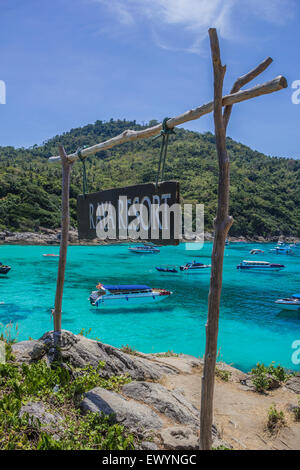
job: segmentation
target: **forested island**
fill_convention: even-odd
[[[66,152],[73,152],[79,147],[90,146],[115,136],[129,128],[138,130],[154,125],[157,121],[150,121],[145,127],[133,121],[112,120],[106,122],[99,120],[92,124],[58,135],[39,145],[35,145],[29,148],[0,147],[0,229],[20,232],[37,231],[42,227],[54,229],[60,227],[61,181],[61,172],[60,163],[50,163],[47,158],[57,154],[57,147],[59,143],[65,146]],[[279,235],[300,237],[300,160],[267,156],[229,138],[226,143],[231,159],[231,195],[230,212],[235,221],[230,231],[230,236],[263,237],[281,236]],[[213,231],[213,220],[216,210],[218,179],[218,169],[214,135],[208,132],[203,134],[176,128],[176,136],[170,138],[165,174],[165,179],[177,179],[181,186],[181,198],[183,203],[203,203],[205,207],[205,231]],[[154,181],[157,173],[160,145],[160,139],[150,139],[121,145],[88,158],[86,165],[89,191],[93,192],[109,188]],[[73,168],[70,192],[71,218],[71,225],[76,227],[76,196],[82,193],[82,169],[79,162]]]

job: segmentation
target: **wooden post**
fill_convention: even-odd
[[[210,450],[212,446],[213,401],[216,362],[219,319],[219,310],[222,285],[222,277],[225,243],[228,232],[234,220],[228,215],[229,205],[229,188],[230,182],[229,163],[229,159],[226,148],[226,128],[222,113],[222,96],[223,84],[226,67],[221,64],[219,44],[216,29],[212,28],[209,32],[210,39],[214,74],[214,118],[216,143],[219,167],[218,202],[216,218],[214,222],[215,228],[215,232],[212,255],[210,289],[208,300],[208,315],[206,327],[206,345],[204,367],[202,381],[201,410],[200,423],[200,450]]]
[[[69,197],[70,179],[72,164],[68,159],[63,146],[59,145],[59,154],[61,159],[62,169],[62,203],[61,226],[61,232],[60,249],[58,271],[56,291],[55,302],[55,307],[53,311],[54,325],[54,331],[59,332],[61,331],[62,308],[62,304],[64,281],[69,232]]]

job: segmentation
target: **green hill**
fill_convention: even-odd
[[[0,228],[15,231],[35,230],[40,226],[51,228],[60,227],[60,207],[61,171],[59,163],[48,163],[48,157],[57,154],[57,143],[63,144],[67,152],[73,152],[77,147],[94,144],[114,136],[128,128],[135,129],[143,129],[135,122],[109,120],[109,122],[98,121],[94,124],[75,129],[46,141],[40,146],[34,146],[28,149],[16,149],[12,147],[0,147]],[[227,143],[231,161],[231,196],[230,213],[236,220],[229,234],[250,236],[257,235],[268,237],[282,234],[300,236],[300,161],[296,160],[266,156],[229,138]],[[178,179],[181,184],[181,195],[184,203],[205,203],[205,231],[212,230],[212,223],[216,210],[216,202],[218,171],[214,136],[210,133],[201,134],[177,128],[175,137],[171,137],[165,174],[166,179]],[[155,181],[160,143],[160,139],[155,140],[149,139],[138,142],[121,145],[87,159],[87,172],[90,192],[130,184]],[[71,224],[76,226],[76,198],[82,187],[81,165],[79,162],[73,167],[71,189]],[[153,125],[156,121],[151,121],[148,125]]]

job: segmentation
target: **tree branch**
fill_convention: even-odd
[[[255,68],[246,74],[238,78],[234,84],[231,90],[230,94],[234,94],[238,92],[244,86],[255,78],[268,68],[269,65],[273,62],[272,58],[269,57],[266,59]],[[232,105],[227,105],[225,108],[223,115],[224,120],[225,128],[227,128],[231,114],[232,110]]]

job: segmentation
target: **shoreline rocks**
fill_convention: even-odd
[[[59,245],[60,241],[60,229],[50,229],[39,226],[39,230],[35,232],[13,232],[6,230],[0,232],[0,244],[38,245],[47,245],[52,246]],[[260,236],[252,237],[245,237],[241,235],[240,237],[228,237],[229,241],[233,243],[238,242],[246,242],[244,243],[256,242],[260,243],[277,242],[278,238],[288,243],[300,242],[299,238],[292,236],[288,237],[280,236],[265,238]],[[69,241],[70,245],[103,245],[124,243],[124,241],[113,240],[103,241],[98,239],[88,240],[79,240],[77,230],[71,226],[69,233]],[[204,241],[213,241],[213,233],[204,232]],[[194,242],[189,240],[185,240],[189,242]],[[128,240],[129,243],[132,240]]]
[[[82,397],[79,406],[82,413],[90,411],[110,416],[111,421],[122,425],[135,436],[139,449],[197,450],[199,446],[199,416],[203,360],[192,356],[182,354],[170,355],[162,353],[152,354],[137,353],[133,355],[109,345],[63,330],[61,334],[51,331],[46,333],[38,340],[23,341],[12,345],[12,352],[15,356],[15,364],[27,363],[45,360],[48,366],[59,357],[62,365],[66,367],[82,368],[90,365],[97,368],[100,360],[105,363],[104,367],[98,369],[99,376],[107,378],[117,375],[127,375],[133,380],[123,385],[118,392],[105,389],[98,386],[86,392]],[[229,373],[229,377],[223,380],[221,374],[216,373],[213,436],[213,447],[261,449],[273,448],[275,440],[277,448],[282,448],[280,437],[265,437],[265,430],[268,410],[274,403],[286,413],[290,413],[289,424],[283,430],[283,440],[290,443],[291,448],[300,448],[300,443],[297,437],[300,423],[293,422],[294,410],[297,405],[300,386],[300,373],[296,374],[278,388],[273,389],[264,394],[257,393],[254,389],[250,375],[224,363],[217,363],[217,370]],[[40,414],[44,415],[46,427],[54,419],[46,413],[54,414],[61,411],[43,409],[43,403],[28,403],[29,408],[22,408],[22,412],[27,412],[34,417]]]
[[[38,340],[21,341],[12,345],[12,352],[15,356],[15,363],[30,363],[43,360],[49,365],[59,357],[63,366],[85,367],[89,364],[96,368],[101,360],[105,363],[103,368],[98,369],[100,377],[108,378],[115,375],[129,375],[133,381],[124,385],[119,393],[99,387],[94,388],[84,394],[79,406],[82,413],[95,412],[109,416],[113,422],[124,425],[126,429],[136,437],[140,443],[139,448],[152,450],[157,449],[191,449],[195,450],[199,448],[199,411],[184,395],[181,391],[168,389],[162,383],[166,377],[183,374],[187,376],[200,368],[201,361],[191,356],[179,355],[177,358],[143,354],[131,355],[109,345],[63,330],[61,334],[51,331],[46,333]],[[20,414],[27,413],[34,418],[38,418],[49,431],[55,419],[59,422],[61,417],[47,411],[42,402],[32,402],[23,406]],[[214,445],[218,446],[221,438],[215,425],[213,429]],[[176,359],[179,364],[183,360],[183,367],[176,367]]]

